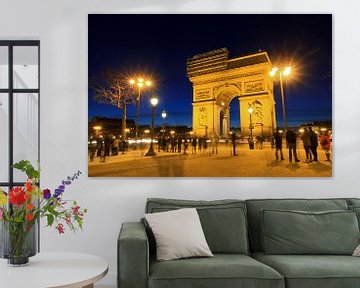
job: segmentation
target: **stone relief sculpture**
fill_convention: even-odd
[[[208,122],[208,111],[206,107],[200,107],[199,109],[198,120],[198,124],[201,126],[206,126]]]
[[[253,115],[253,121],[256,123],[263,123],[264,114],[263,111],[263,104],[258,100],[254,100],[248,104],[250,109],[251,106],[254,110]]]

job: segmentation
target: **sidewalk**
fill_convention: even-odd
[[[211,153],[211,147],[207,149],[207,154],[197,152],[196,155],[191,154],[191,146],[186,153],[157,152],[157,146],[156,149],[157,155],[153,157],[148,157],[144,156],[148,148],[131,151],[126,154],[122,154],[115,156],[106,157],[106,163],[100,163],[99,157],[89,164],[89,176],[94,177],[194,177],[290,177],[332,177],[332,163],[326,161],[324,151],[318,148],[319,162],[311,164],[302,162],[305,158],[305,151],[302,149],[298,149],[298,156],[301,162],[295,163],[289,163],[287,149],[283,149],[285,161],[275,161],[275,150],[270,148],[270,144],[264,145],[264,149],[259,149],[249,150],[248,144],[241,144],[237,146],[237,156],[231,155],[232,147],[224,144],[219,146],[217,155]]]

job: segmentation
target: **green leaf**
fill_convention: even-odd
[[[47,220],[48,224],[47,222],[48,226],[50,226],[51,227],[54,221],[54,216],[50,214],[47,215]]]
[[[22,160],[18,162],[14,164],[13,163],[13,167],[25,173],[30,178],[38,180],[40,177],[40,168],[36,169],[33,166],[30,161],[26,160]]]

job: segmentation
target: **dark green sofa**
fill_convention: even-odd
[[[360,199],[279,199],[231,200],[202,201],[158,199],[147,199],[145,213],[151,213],[160,212],[189,207],[197,208],[205,236],[214,257],[204,258],[196,258],[159,262],[155,260],[155,242],[151,230],[141,221],[137,223],[123,223],[118,240],[118,288],[125,288],[227,288],[322,288],[355,288],[360,287],[360,257],[337,255],[268,255],[262,249],[261,219],[262,211],[267,209],[282,210],[312,211],[316,212],[327,211],[347,211],[360,206]]]

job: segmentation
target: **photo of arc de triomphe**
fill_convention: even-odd
[[[261,135],[268,136],[272,135],[276,124],[275,104],[273,88],[273,79],[269,74],[272,64],[267,52],[261,52],[236,58],[229,59],[229,53],[227,48],[223,48],[194,56],[187,60],[187,75],[193,86],[193,115],[192,124],[194,135],[216,135],[222,137],[228,137],[230,132],[230,102],[235,98],[239,99],[240,110],[240,121],[239,125],[242,137],[250,135],[250,125],[253,129],[253,136]],[[250,117],[249,108],[252,108],[252,113]]]

